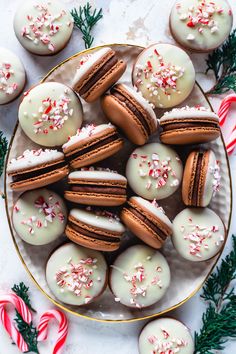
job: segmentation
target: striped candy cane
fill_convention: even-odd
[[[46,340],[48,335],[48,331],[49,321],[53,319],[56,319],[59,323],[58,339],[57,340],[55,346],[53,350],[53,354],[61,354],[67,338],[68,332],[68,321],[65,315],[61,311],[57,310],[49,310],[42,315],[38,326],[38,341],[42,341]]]
[[[27,352],[28,350],[28,346],[26,342],[24,340],[20,332],[19,332],[11,321],[7,313],[6,306],[7,305],[11,303],[14,307],[19,313],[25,322],[29,324],[32,320],[32,317],[30,312],[28,308],[25,304],[23,300],[15,294],[9,294],[7,295],[0,295],[0,319],[9,335],[17,346],[21,352]]]
[[[230,107],[233,102],[236,102],[236,94],[230,94],[223,99],[219,108],[218,114],[220,119],[220,126],[222,127],[224,124],[227,118],[230,108]],[[235,122],[229,136],[226,140],[225,143],[226,143],[226,147],[228,154],[232,153],[236,145],[236,122]]]

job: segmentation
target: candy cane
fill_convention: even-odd
[[[48,333],[48,329],[49,321],[52,319],[56,319],[59,323],[58,339],[57,340],[55,346],[53,350],[53,354],[61,354],[67,338],[68,332],[68,321],[65,315],[61,311],[57,310],[49,310],[42,315],[38,326],[38,341],[43,341],[47,339]]]
[[[32,322],[32,317],[30,312],[28,308],[25,304],[23,300],[15,294],[9,294],[7,295],[0,295],[0,318],[6,330],[12,339],[19,349],[19,350],[23,352],[27,352],[28,350],[28,346],[26,342],[24,340],[21,334],[12,323],[7,313],[6,306],[7,305],[11,303],[18,312],[26,323],[30,324],[31,320]]]
[[[236,94],[230,94],[223,99],[219,108],[218,114],[220,119],[220,126],[223,126],[227,118],[230,107],[233,102],[236,102]],[[230,133],[229,137],[225,140],[227,152],[230,154],[234,149],[236,145],[236,123],[234,123],[233,128]]]

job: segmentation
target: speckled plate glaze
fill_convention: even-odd
[[[6,207],[12,236],[18,254],[31,277],[42,292],[56,305],[76,315],[99,321],[135,321],[159,315],[178,307],[189,299],[198,291],[218,260],[219,255],[209,261],[196,263],[186,261],[177,255],[170,241],[168,241],[162,251],[169,263],[171,271],[171,285],[163,299],[151,307],[144,309],[129,309],[114,301],[114,297],[108,288],[98,301],[88,306],[80,307],[67,306],[55,299],[48,287],[45,277],[45,266],[50,253],[59,245],[66,241],[65,236],[47,246],[37,247],[26,244],[17,236],[12,227],[11,216],[14,201],[19,196],[9,188],[10,178],[5,176]],[[222,181],[221,190],[213,200],[210,206],[223,220],[228,231],[230,222],[232,205],[231,180],[227,155],[222,137],[204,146],[213,149],[217,157],[221,161]],[[88,50],[77,54],[69,58],[50,71],[42,81],[57,81],[70,86],[74,76],[76,68],[81,57],[92,50]],[[128,67],[122,79],[123,83],[130,84],[131,78],[132,63],[143,48],[125,44],[115,44],[111,46],[128,62]],[[8,160],[18,155],[26,149],[36,147],[24,134],[18,124],[12,138],[8,155]],[[100,164],[109,167],[123,174],[127,158],[134,148],[132,144],[126,141],[124,149],[116,155]],[[179,189],[175,194],[159,203],[164,207],[168,216],[173,219],[175,215],[184,208]],[[85,122],[93,122],[97,124],[107,122],[101,110],[99,102],[88,104],[83,102],[85,117]],[[209,107],[210,105],[197,83],[191,95],[183,104],[193,105],[199,104]],[[127,231],[121,246],[120,252],[128,246],[139,242],[137,238],[132,237]],[[180,146],[177,150],[184,162],[188,153],[188,148]],[[50,187],[62,194],[65,183],[60,182]],[[110,264],[118,253],[114,252],[106,256]],[[158,136],[152,136],[151,141],[158,141]],[[158,118],[164,112],[156,110]],[[91,49],[96,50],[101,47]]]

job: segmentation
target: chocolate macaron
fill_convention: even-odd
[[[184,170],[182,188],[182,194],[183,202],[188,206],[192,206],[203,207],[207,206],[210,202],[213,195],[219,190],[220,186],[220,178],[221,180],[219,161],[217,161],[214,152],[210,150],[205,151],[192,151],[189,155],[186,162]]]
[[[72,241],[84,247],[96,250],[103,251],[114,251],[118,249],[120,245],[121,238],[125,231],[125,227],[119,220],[117,216],[109,212],[102,211],[97,213],[85,210],[79,209],[72,209],[70,212],[65,232],[67,237]]]
[[[138,145],[142,145],[146,143],[150,135],[154,133],[157,129],[158,125],[157,119],[154,111],[151,106],[141,95],[134,90],[123,84],[117,84],[111,88],[110,93],[105,95],[101,100],[102,109],[110,121],[120,128],[131,142]]]
[[[117,57],[117,53],[112,49],[108,47],[105,47],[88,56],[85,61],[79,61],[82,63],[79,68],[78,68],[73,82],[73,86],[76,92],[87,102],[92,102],[96,100],[110,87],[121,77],[124,72],[126,68],[126,63],[122,60]]]
[[[56,150],[48,149],[39,149],[37,150],[27,150],[23,152],[23,154],[15,158],[10,161],[7,167],[7,172],[8,176],[12,177],[12,181],[9,186],[14,190],[29,190],[39,188],[56,182],[60,180],[66,176],[69,172],[68,166],[65,161],[64,154]]]
[[[154,248],[158,249],[162,247],[167,237],[172,235],[172,224],[168,217],[165,214],[163,209],[155,204],[155,201],[152,203],[140,197],[135,196],[130,198],[126,205],[123,209],[121,213],[121,219],[126,226],[139,238],[144,242]]]
[[[119,151],[123,146],[123,140],[120,138],[116,129],[113,125],[109,124],[102,124],[97,126],[90,124],[78,130],[76,135],[69,137],[68,142],[63,145],[62,148],[65,155],[70,161],[70,165],[74,168],[78,168],[90,165],[99,161],[103,160]]]
[[[68,183],[70,186],[70,190],[65,190],[65,198],[70,201],[77,203],[88,205],[107,206],[117,206],[121,205],[126,202],[127,197],[126,195],[127,179],[123,176],[114,171],[107,169],[96,169],[92,168],[87,169],[83,169],[79,171],[75,171],[69,174],[68,179]]]
[[[219,119],[218,115],[208,109],[204,107],[200,106],[192,107],[186,106],[179,108],[175,108],[170,111],[165,113],[160,119],[160,125],[163,130],[160,135],[160,139],[163,143],[168,144],[174,144],[181,145],[197,143],[203,143],[211,141],[215,139],[220,136],[220,132]]]

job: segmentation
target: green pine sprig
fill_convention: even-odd
[[[5,136],[4,136],[2,131],[0,131],[0,176],[2,175],[3,171],[5,158],[7,151],[8,146],[8,142]]]
[[[83,39],[85,44],[85,48],[87,49],[91,47],[93,43],[94,39],[94,38],[91,33],[93,28],[97,23],[103,16],[101,7],[99,10],[95,9],[92,12],[92,7],[88,2],[86,5],[82,7],[81,5],[78,12],[76,8],[75,8],[71,10],[71,14],[74,20],[74,24],[76,28],[77,28],[81,31],[83,35]]]
[[[206,61],[207,65],[206,74],[210,70],[212,70],[216,79],[216,83],[213,88],[206,93],[209,94],[222,94],[232,90],[236,93],[236,29],[234,29],[222,46],[214,50],[208,57]]]
[[[18,330],[22,335],[24,339],[28,346],[28,352],[33,352],[38,354],[39,353],[37,343],[37,339],[38,333],[37,329],[32,322],[29,324],[25,322],[17,310],[16,311],[16,316],[15,320]],[[16,284],[12,287],[12,291],[14,291],[18,296],[22,298],[22,299],[31,311],[36,312],[32,306],[31,301],[28,294],[29,290],[29,287],[25,287],[27,286],[22,282],[17,285]]]
[[[202,318],[202,326],[199,333],[195,333],[195,354],[214,354],[216,350],[223,350],[229,339],[236,338],[236,297],[232,283],[236,278],[236,236],[233,235],[233,248],[229,255],[228,254],[219,267],[217,267],[215,272],[209,277],[203,289],[203,293],[201,296],[204,300],[208,302],[208,306]]]

